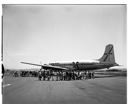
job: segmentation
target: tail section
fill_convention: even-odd
[[[114,49],[113,45],[112,44],[108,44],[105,49],[105,51],[103,55],[99,60],[101,62],[115,63]]]

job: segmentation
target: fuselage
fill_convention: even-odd
[[[88,62],[74,62],[70,63],[50,63],[50,65],[57,66],[69,69],[70,70],[94,70],[98,69],[109,68],[113,66],[115,66],[115,64],[113,63],[107,63],[103,62],[105,63],[97,62],[90,62],[92,63]]]

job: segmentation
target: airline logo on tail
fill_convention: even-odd
[[[108,44],[105,49],[105,51],[103,55],[99,60],[101,62],[111,63],[115,64],[115,59],[114,52],[114,48],[112,44]]]

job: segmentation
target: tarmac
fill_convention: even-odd
[[[16,77],[18,78],[12,77],[5,77],[3,83],[3,88],[2,86],[3,92],[3,104],[126,104],[126,76],[117,76],[115,77],[104,77],[92,79],[85,80],[65,81],[38,81],[38,78],[30,77]]]

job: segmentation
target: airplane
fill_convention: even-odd
[[[105,51],[102,57],[98,59],[97,58],[95,62],[77,62],[61,63],[51,63],[42,65],[40,64],[26,63],[28,62],[20,62],[23,64],[27,64],[36,66],[40,66],[42,68],[40,69],[48,70],[61,71],[65,71],[63,70],[68,71],[72,71],[70,70],[77,71],[89,71],[101,69],[108,68],[109,70],[109,68],[114,66],[118,66],[120,65],[115,62],[114,50],[114,46],[112,44],[108,44],[105,49]]]

